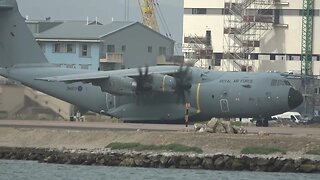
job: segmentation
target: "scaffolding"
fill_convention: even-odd
[[[252,62],[248,59],[257,59],[257,57],[254,57],[252,53],[258,48],[260,47],[260,40],[269,29],[271,31],[274,20],[274,12],[270,9],[274,3],[274,0],[226,0],[225,7],[224,16],[224,59],[230,60],[227,68],[230,70],[236,71],[240,69],[243,71],[252,71]]]
[[[194,62],[191,64],[194,64],[198,62],[197,66],[204,67],[208,67],[213,65],[213,51],[212,46],[211,31],[207,30],[205,36],[199,36],[195,34],[184,37],[184,45],[182,50],[184,54],[185,60],[187,62]]]
[[[304,108],[305,112],[303,113],[307,114],[314,115],[315,98],[314,97],[314,81],[312,61],[313,39],[313,29],[314,7],[314,0],[303,0],[302,21],[302,33],[301,56],[301,75],[302,84],[304,95]]]

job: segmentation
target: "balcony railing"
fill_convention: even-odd
[[[124,55],[123,53],[107,53],[106,52],[105,57],[101,57],[100,60],[101,63],[123,63]]]

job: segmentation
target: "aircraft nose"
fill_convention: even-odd
[[[290,88],[288,96],[288,104],[290,109],[293,109],[299,106],[303,101],[303,97],[301,93],[297,90],[293,88]]]

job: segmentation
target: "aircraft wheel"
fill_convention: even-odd
[[[261,127],[262,125],[262,120],[261,119],[257,119],[256,121],[256,125],[257,127]]]
[[[265,118],[262,122],[262,126],[264,127],[268,127],[268,120],[266,119]]]

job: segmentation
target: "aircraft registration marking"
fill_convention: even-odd
[[[198,83],[197,90],[196,98],[197,106],[197,113],[200,113],[201,112],[200,105],[200,91],[201,83]]]

